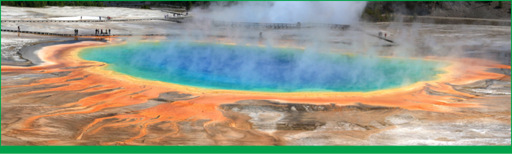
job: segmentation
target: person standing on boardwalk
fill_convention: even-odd
[[[82,20],[82,16],[80,16],[80,20]]]
[[[101,36],[103,33],[103,29],[101,29],[100,32]]]
[[[16,27],[18,28],[18,32],[20,32],[20,26]]]
[[[98,35],[98,29],[95,29],[95,35]]]
[[[99,16],[99,20],[101,21],[101,16]]]
[[[111,29],[108,29],[108,34],[111,35]]]

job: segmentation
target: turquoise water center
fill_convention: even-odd
[[[78,55],[85,60],[104,62],[108,64],[108,69],[139,78],[210,89],[219,89],[253,91],[280,92],[326,91],[345,92],[364,92],[404,86],[420,81],[433,80],[442,72],[441,68],[444,64],[437,62],[418,59],[408,59],[386,58],[375,56],[366,56],[350,55],[328,52],[318,52],[307,49],[276,48],[239,45],[230,45],[203,43],[177,42],[148,42],[130,43],[122,45],[99,47],[85,49]]]

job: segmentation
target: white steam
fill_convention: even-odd
[[[220,21],[241,22],[272,23],[295,23],[299,22],[304,23],[318,23],[341,24],[354,24],[358,22],[363,11],[367,2],[339,1],[279,1],[277,2],[240,2],[235,5],[227,7],[220,4],[213,4],[208,10],[196,9],[192,10],[193,13],[197,15],[198,18],[208,19]]]

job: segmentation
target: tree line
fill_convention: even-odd
[[[101,6],[99,7],[104,6],[103,3],[104,2],[94,1],[2,1],[1,4],[3,6],[8,6],[27,7],[36,7],[55,6]]]
[[[150,6],[169,5],[178,6],[186,8],[186,10],[190,10],[193,7],[206,7],[210,5],[210,1],[153,1],[148,4],[141,4],[141,2],[129,1],[107,1],[109,2],[101,1],[1,1],[1,5],[9,6],[24,7],[34,7],[57,6],[99,6],[97,7],[109,6],[113,7],[126,5],[137,6],[144,9],[149,9]]]

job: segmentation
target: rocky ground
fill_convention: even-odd
[[[481,105],[476,108],[460,108],[453,112],[437,112],[403,109],[399,107],[386,107],[361,104],[350,105],[318,104],[303,102],[280,102],[269,100],[245,100],[222,105],[217,109],[227,118],[234,122],[235,127],[223,124],[208,125],[209,119],[161,122],[150,125],[145,136],[129,142],[124,142],[139,134],[136,119],[115,118],[95,124],[86,135],[81,135],[82,130],[97,119],[113,117],[117,115],[135,114],[140,111],[166,103],[177,103],[182,100],[190,100],[196,96],[175,92],[163,93],[159,96],[139,105],[110,108],[91,113],[58,115],[40,118],[29,129],[23,128],[27,120],[34,116],[45,115],[62,112],[67,109],[61,107],[82,99],[103,93],[108,93],[114,89],[88,92],[64,91],[51,91],[22,96],[20,93],[57,87],[59,85],[48,85],[2,88],[2,145],[87,145],[110,144],[175,145],[510,145],[510,79],[504,81],[498,80],[488,80],[466,85],[455,86],[459,90],[479,96],[476,98],[466,100],[462,103],[471,103]],[[2,86],[25,85],[46,78],[53,78],[67,75],[66,71],[61,73],[29,74],[2,73]],[[446,94],[433,91],[434,95],[444,95]],[[130,125],[130,121],[136,122]]]

